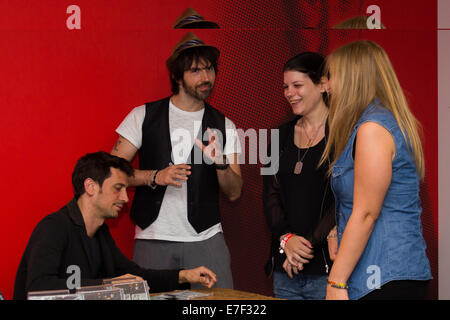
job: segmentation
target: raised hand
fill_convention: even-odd
[[[195,142],[196,144],[202,151],[212,163],[220,165],[225,164],[225,158],[222,152],[222,147],[219,138],[219,134],[217,130],[212,130],[209,128],[207,128],[208,140],[208,145],[206,146],[199,140],[196,137]]]

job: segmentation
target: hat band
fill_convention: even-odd
[[[199,15],[192,15],[183,19],[173,27],[175,28],[180,27],[186,23],[192,22],[199,21],[199,20],[204,21],[204,18]]]
[[[200,45],[204,45],[204,42],[200,41],[202,40],[193,39],[184,43],[177,48],[175,52],[176,53],[182,50],[183,50],[188,47],[196,46]]]

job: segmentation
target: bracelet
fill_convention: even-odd
[[[225,170],[229,167],[229,163],[225,163],[227,164],[219,165],[215,164],[215,169],[220,170]]]
[[[331,238],[336,238],[337,237],[337,233],[331,233],[325,238],[328,240]]]
[[[159,170],[155,170],[152,174],[149,180],[148,186],[149,185],[152,189],[155,189],[157,187],[156,180],[156,176]]]
[[[229,166],[230,165],[227,161],[227,160],[226,156],[223,156],[223,164],[216,164],[216,163],[214,164],[216,169],[219,170],[226,170]]]
[[[327,283],[330,284],[331,287],[339,289],[348,289],[348,285],[345,283],[339,283],[332,281],[331,281],[327,279]]]
[[[279,251],[282,255],[284,253],[284,249],[287,242],[293,235],[294,237],[294,234],[289,233],[281,240],[280,245]]]

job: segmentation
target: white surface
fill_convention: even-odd
[[[438,264],[439,284],[439,299],[450,300],[450,276],[449,272],[450,268],[450,30],[438,30],[438,155],[439,191],[438,195],[439,201],[439,254]],[[438,0],[438,24],[439,28],[450,28],[450,0]]]

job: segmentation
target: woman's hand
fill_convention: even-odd
[[[303,237],[294,235],[286,242],[284,249],[288,263],[299,270],[302,270],[304,264],[309,263],[309,260],[313,258],[313,249],[311,243]]]
[[[293,279],[294,274],[297,275],[298,275],[298,271],[303,269],[303,264],[299,264],[301,265],[301,269],[300,267],[291,265],[287,259],[286,258],[283,264],[283,268],[288,275],[290,279]]]

